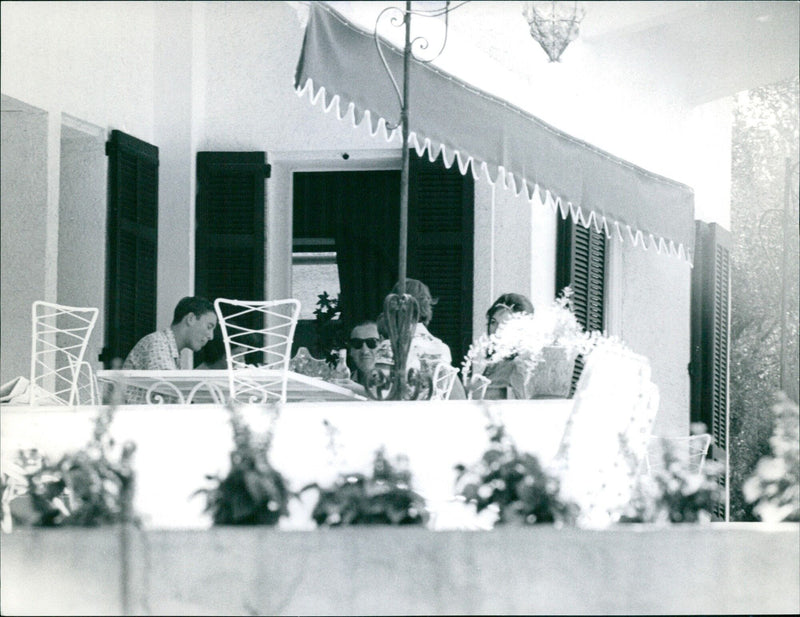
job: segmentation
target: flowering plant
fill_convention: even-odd
[[[527,525],[540,523],[571,524],[575,522],[578,512],[577,505],[563,499],[560,494],[560,484],[558,478],[543,467],[536,456],[518,450],[501,422],[491,419],[488,428],[490,439],[489,446],[478,463],[468,468],[460,464],[456,468],[458,474],[456,485],[459,495],[475,505],[478,512],[488,508],[496,508],[498,517],[497,524]]]
[[[775,419],[773,434],[770,440],[771,456],[762,457],[758,462],[754,473],[745,482],[742,488],[745,499],[751,503],[755,503],[754,512],[763,522],[800,521],[800,412],[797,406],[781,392],[778,400],[772,409]]]
[[[494,334],[481,336],[471,345],[462,365],[462,378],[467,389],[473,376],[483,374],[487,369],[511,360],[521,368],[527,380],[541,363],[549,357],[547,351],[552,348],[562,348],[565,353],[568,374],[561,376],[566,380],[571,379],[573,364],[576,357],[587,354],[599,344],[612,341],[616,344],[623,345],[615,338],[606,336],[599,332],[586,333],[572,310],[572,290],[566,286],[560,296],[549,305],[538,309],[533,313],[512,313],[507,320],[500,325]]]
[[[342,474],[332,487],[323,488],[314,483],[305,487],[300,492],[313,488],[319,489],[319,498],[311,514],[318,526],[337,526],[381,524],[404,525],[424,525],[428,518],[424,499],[411,489],[411,474],[406,456],[398,455],[392,464],[381,447],[375,454],[371,476],[360,473]]]

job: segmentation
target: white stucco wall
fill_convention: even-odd
[[[106,132],[98,127],[66,119],[61,131],[57,297],[59,303],[74,306],[96,307],[100,309],[94,332],[90,338],[85,358],[93,367],[100,368],[98,357],[102,349],[105,318],[105,283],[107,207],[107,160],[105,154]]]
[[[0,7],[2,22],[1,46],[3,65],[0,89],[4,93],[48,111],[58,110],[99,126],[120,129],[147,141],[153,140],[154,96],[154,40],[153,35],[154,5],[150,2],[4,2]]]
[[[157,289],[157,327],[162,328],[171,323],[174,307],[181,298],[194,292],[194,226],[195,152],[193,148],[193,134],[195,111],[193,107],[193,83],[195,76],[193,57],[194,25],[192,2],[180,3],[157,3],[154,12],[154,57],[156,69],[154,73],[154,97],[151,103],[154,109],[153,144],[159,148],[159,217]]]
[[[48,116],[45,111],[27,106],[3,96],[0,153],[0,218],[1,222],[0,265],[0,338],[2,345],[0,352],[0,383],[5,383],[13,377],[30,374],[31,304],[36,300],[55,300],[41,296],[45,287],[47,263],[45,249],[47,242],[47,160]]]
[[[62,113],[71,117],[77,126],[90,125],[105,133],[117,128],[147,141],[154,141],[153,120],[158,101],[154,100],[154,4],[146,2],[39,2],[5,3],[0,4],[2,65],[0,80],[4,108],[9,97],[40,109],[34,127],[19,114],[3,114],[3,173],[2,380],[29,372],[30,303],[37,299],[70,303],[72,297],[104,310],[105,192],[100,213],[98,169],[81,179],[83,162],[68,140],[62,143]],[[103,339],[102,318],[87,358],[94,363]],[[106,157],[92,157],[100,166],[105,189]],[[80,267],[88,261],[93,265],[88,273]],[[24,331],[24,339],[6,333]],[[64,184],[59,180],[62,173],[68,174]],[[81,224],[68,216],[79,216]],[[67,221],[58,221],[67,212]]]

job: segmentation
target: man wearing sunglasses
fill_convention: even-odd
[[[352,374],[352,380],[365,385],[370,374],[375,368],[378,347],[380,343],[380,339],[377,325],[375,321],[365,321],[352,328],[348,345],[349,355],[355,368]]]

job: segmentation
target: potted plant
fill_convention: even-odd
[[[483,335],[471,345],[462,366],[462,376],[466,389],[474,375],[485,375],[494,381],[510,385],[516,398],[565,398],[569,396],[576,359],[581,355],[585,355],[605,337],[599,332],[587,333],[578,322],[572,310],[572,290],[567,287],[558,298],[549,305],[538,309],[533,313],[514,313],[491,335]]]
[[[525,525],[551,523],[558,526],[575,523],[578,511],[577,505],[561,498],[559,478],[542,466],[536,456],[518,450],[501,422],[491,418],[488,428],[490,444],[480,460],[469,467],[458,465],[456,485],[458,494],[468,502],[474,503],[478,512],[491,507],[497,511],[496,524]]]
[[[229,410],[234,440],[234,448],[230,456],[230,469],[226,475],[207,475],[206,479],[212,483],[210,487],[198,489],[193,495],[202,494],[206,496],[206,511],[210,513],[215,525],[276,525],[281,517],[288,515],[288,504],[291,494],[283,475],[270,464],[268,456],[272,439],[271,429],[262,435],[255,434],[244,420],[238,408],[231,403]]]
[[[116,408],[106,407],[101,409],[96,419],[92,437],[84,448],[66,454],[54,463],[36,449],[21,450],[16,453],[12,465],[2,476],[2,526],[4,531],[10,532],[14,523],[42,527],[65,526],[80,526],[91,527],[130,521],[134,481],[132,460],[136,447],[131,441],[118,446],[108,432]]]
[[[665,440],[662,453],[663,463],[648,473],[639,475],[633,489],[630,502],[620,515],[619,523],[700,523],[709,522],[713,519],[715,510],[720,504],[722,499],[722,489],[719,483],[720,474],[725,470],[722,464],[712,460],[706,460],[700,471],[691,470],[685,458],[680,456]]]
[[[335,365],[338,358],[338,350],[346,345],[347,333],[344,322],[341,318],[341,309],[339,303],[339,296],[332,297],[324,290],[318,297],[314,312],[315,318],[314,325],[316,336],[316,345],[312,351],[314,356],[325,360],[331,368]]]
[[[334,527],[354,525],[424,525],[429,518],[424,499],[411,489],[411,474],[404,456],[398,455],[392,464],[386,456],[384,448],[380,448],[375,453],[371,475],[360,473],[343,474],[331,487],[321,487],[316,483],[304,487],[301,492],[311,489],[318,489],[319,497],[311,515],[317,525]]]

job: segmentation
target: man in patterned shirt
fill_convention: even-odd
[[[123,365],[123,369],[142,370],[163,370],[180,369],[180,352],[187,347],[197,353],[212,338],[217,322],[217,318],[212,303],[204,297],[183,297],[176,306],[171,326],[143,337],[134,347],[128,355]]]
[[[143,337],[132,349],[123,363],[123,370],[176,370],[180,368],[180,351],[188,348],[195,352],[200,351],[207,342],[212,339],[217,322],[216,314],[212,303],[204,297],[183,297],[176,306],[171,326]],[[126,393],[127,403],[138,403],[145,402],[144,391],[140,388],[129,387]]]

